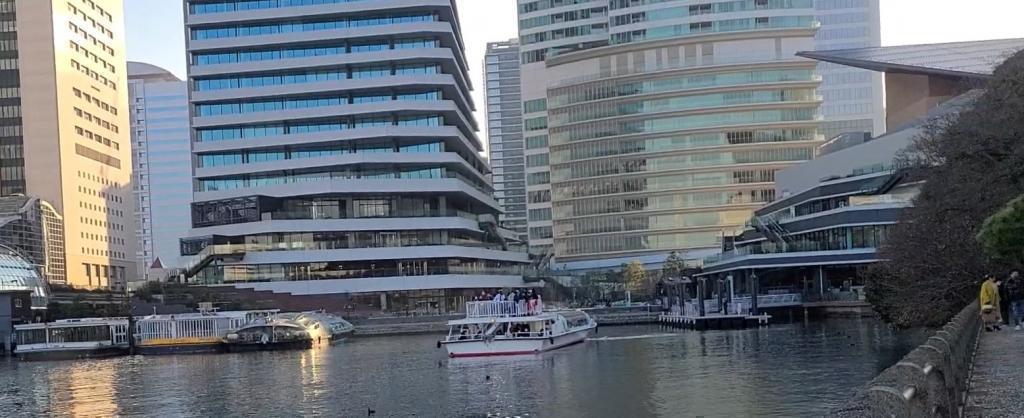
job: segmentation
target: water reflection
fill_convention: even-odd
[[[651,327],[603,327],[596,340],[536,356],[450,360],[435,346],[437,335],[355,339],[306,351],[209,355],[124,358],[87,362],[21,363],[0,360],[0,415],[23,416],[45,415],[84,416],[140,415],[168,417],[261,415],[266,416],[326,416],[365,417],[372,408],[378,417],[400,416],[461,417],[507,416],[553,417],[574,416],[603,417],[642,416],[814,416],[846,399],[846,395],[902,356],[920,337],[896,334],[875,321],[848,320],[777,325],[770,328],[738,331],[679,332]]]

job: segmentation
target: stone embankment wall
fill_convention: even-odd
[[[841,407],[831,411],[830,416],[837,417],[958,417],[962,414],[981,327],[978,302],[974,302],[964,309],[923,344],[912,351],[896,364],[883,371],[852,399]]]

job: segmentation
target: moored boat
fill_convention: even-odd
[[[229,352],[262,351],[297,349],[307,349],[312,347],[312,340],[306,328],[292,321],[277,319],[279,320],[258,321],[244,326],[228,334],[223,341],[225,349]]]
[[[61,320],[49,323],[39,323],[15,325],[15,356],[25,360],[59,360],[109,357],[127,354],[130,348],[128,331],[130,322],[124,318],[89,318]]]
[[[318,344],[333,344],[342,340],[354,331],[354,326],[350,323],[339,316],[320,311],[313,312],[291,313],[283,313],[272,316],[272,319],[283,319],[292,321],[304,327],[310,335],[312,341]]]
[[[439,346],[444,346],[451,357],[464,357],[535,354],[563,347],[584,341],[596,328],[596,322],[585,312],[574,310],[544,312],[541,308],[529,309],[521,302],[467,302],[467,314],[466,318],[448,322],[449,332],[445,339],[439,342]]]
[[[134,338],[136,352],[140,354],[184,354],[218,352],[223,350],[223,341],[227,334],[255,320],[275,314],[278,311],[233,311],[221,312],[205,309],[197,313],[170,315],[152,315],[137,320]]]

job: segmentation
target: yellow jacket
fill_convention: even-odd
[[[1000,302],[998,289],[994,282],[990,280],[985,280],[982,284],[979,298],[982,308],[989,305],[998,309]]]

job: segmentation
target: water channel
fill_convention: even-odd
[[[151,416],[168,417],[299,416],[366,417],[371,409],[376,417],[479,417],[498,416],[543,417],[664,417],[821,416],[827,409],[838,404],[921,341],[922,332],[898,333],[871,318],[784,323],[761,329],[699,332],[674,330],[651,326],[602,327],[597,335],[585,343],[537,356],[449,360],[435,345],[438,335],[353,338],[335,346],[304,351],[212,355],[130,357],[80,362],[22,362],[0,358],[0,416]]]

